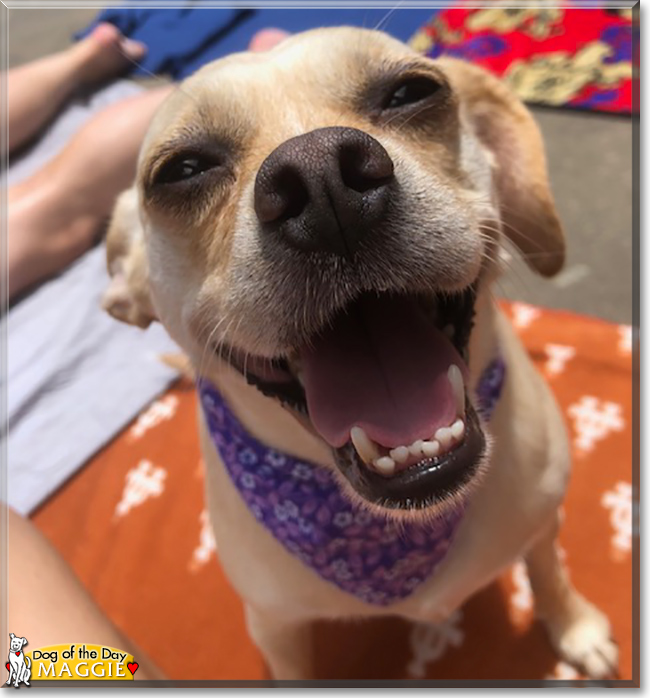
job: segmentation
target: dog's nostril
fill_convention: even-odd
[[[290,166],[286,166],[274,172],[266,186],[255,187],[255,209],[257,216],[261,223],[279,223],[298,216],[303,212],[309,201],[309,194],[301,175]]]
[[[353,146],[342,148],[339,157],[341,179],[346,187],[359,193],[363,193],[380,187],[392,179],[394,172],[393,162],[383,148],[379,149],[369,148],[369,149]]]
[[[279,174],[278,181],[278,192],[283,201],[284,209],[277,218],[277,220],[285,220],[298,216],[303,212],[309,201],[309,194],[306,186],[300,174],[287,167],[287,170]]]

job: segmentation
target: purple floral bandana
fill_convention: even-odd
[[[488,364],[482,373],[481,378],[477,386],[477,396],[481,413],[488,421],[500,397],[505,379],[506,369],[504,361],[501,357],[497,357]]]
[[[328,469],[274,450],[254,439],[243,427],[215,388],[204,379],[198,382],[200,398],[211,437],[235,486],[252,513],[286,549],[326,580],[369,604],[386,606],[407,597],[430,576],[446,555],[464,512],[462,507],[429,524],[410,522],[398,523],[355,505],[343,494],[337,481]],[[479,383],[478,393],[483,415],[488,419],[501,392],[505,376],[503,361],[498,360],[489,365]]]

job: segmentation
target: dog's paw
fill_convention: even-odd
[[[588,677],[594,679],[616,678],[618,670],[618,647],[612,637],[609,620],[600,610],[581,596],[576,595],[571,613],[564,617],[546,623],[554,646],[562,659],[578,668]]]

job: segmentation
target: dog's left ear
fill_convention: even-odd
[[[562,268],[565,256],[565,241],[563,229],[558,217],[549,185],[542,137],[530,112],[509,88],[495,76],[483,69],[460,60],[449,58],[440,58],[435,62],[447,75],[459,99],[461,112],[467,119],[482,145],[493,153],[496,162],[494,174],[500,207],[500,215],[504,225],[504,232],[520,250],[529,266],[544,276],[553,276]]]
[[[110,285],[103,294],[102,307],[115,318],[123,322],[146,329],[156,318],[150,294],[148,268],[142,227],[138,215],[138,196],[135,186],[123,193],[118,197],[108,229],[106,240],[107,264],[110,277]]]
[[[25,646],[27,643],[27,639],[23,637],[24,638],[20,638],[22,639],[22,645],[20,646]]]

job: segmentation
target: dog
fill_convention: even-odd
[[[548,182],[542,140],[532,116],[503,83],[484,70],[453,58],[428,59],[381,32],[341,27],[296,34],[265,54],[239,53],[205,66],[179,86],[156,114],[140,151],[136,183],[118,199],[107,237],[108,270],[113,278],[103,306],[118,318],[143,327],[160,320],[186,354],[199,385],[201,443],[206,466],[206,496],[224,570],[244,601],[248,631],[278,681],[314,678],[308,625],[316,619],[365,618],[387,613],[420,622],[441,621],[520,557],[524,557],[539,614],[559,655],[595,679],[614,675],[618,654],[607,617],[573,588],[555,544],[571,465],[565,425],[554,398],[492,296],[491,285],[502,269],[506,242],[512,243],[534,271],[549,278],[562,268],[566,245]]]
[[[10,648],[8,660],[9,669],[9,676],[6,682],[7,686],[11,683],[13,678],[15,688],[19,687],[20,682],[23,682],[26,686],[30,686],[29,681],[31,677],[31,660],[23,654],[22,648],[27,644],[27,639],[23,637],[16,637],[14,633],[10,633]]]

